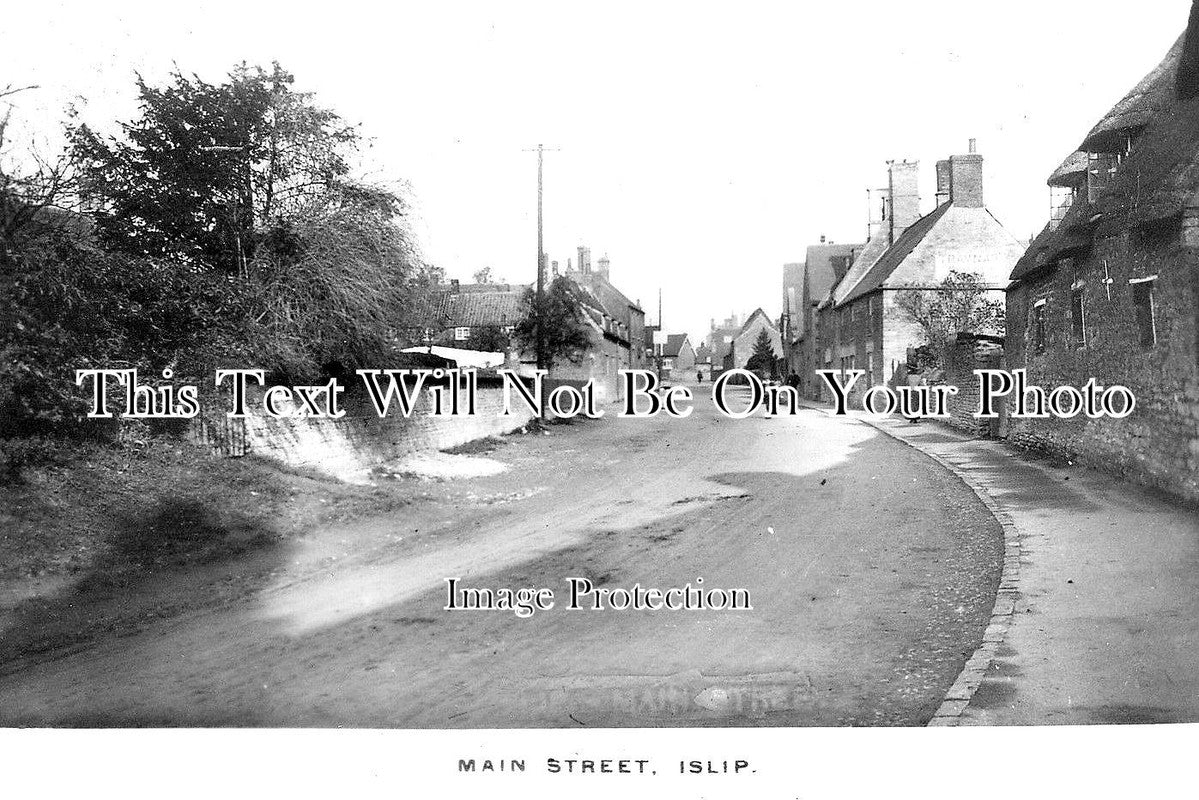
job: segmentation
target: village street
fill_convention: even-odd
[[[860,422],[805,408],[792,417],[733,420],[716,414],[704,391],[689,419],[608,419],[550,426],[547,434],[513,435],[489,450],[445,458],[459,472],[495,473],[446,480],[401,476],[413,500],[402,512],[317,531],[274,552],[221,567],[230,575],[269,564],[266,580],[236,601],[151,623],[132,633],[0,669],[0,725],[162,725],[440,727],[925,724],[980,641],[995,599],[1002,556],[1001,528],[968,487],[928,457]],[[702,576],[705,587],[744,588],[752,595],[753,611],[589,611],[565,609],[566,579],[575,575],[608,587],[680,587]],[[551,587],[559,599],[556,607],[522,620],[509,611],[445,611],[447,576],[474,587]],[[167,593],[206,592],[211,587],[179,577]]]

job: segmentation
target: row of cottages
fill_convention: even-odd
[[[553,262],[551,277],[571,282],[580,315],[590,334],[591,346],[579,363],[562,362],[554,365],[550,377],[573,382],[594,381],[601,404],[618,400],[619,369],[641,369],[647,366],[645,314],[641,307],[615,288],[610,281],[610,263],[606,256],[600,259],[593,270],[588,247],[579,247],[577,267],[568,260],[566,272],[559,276],[557,262]],[[463,284],[455,280],[440,289],[435,298],[433,326],[426,332],[425,341],[431,344],[468,349],[509,352],[513,346],[510,337],[515,327],[527,312],[526,299],[529,285],[483,284]],[[508,362],[519,360],[526,371],[535,367],[535,353],[509,353]]]
[[[649,341],[644,310],[611,283],[610,261],[606,255],[599,258],[593,269],[590,248],[581,245],[577,252],[577,264],[567,260],[566,272],[559,276],[557,263],[552,263],[551,276],[564,278],[573,284],[583,318],[590,331],[591,346],[578,364],[565,361],[555,364],[551,374],[552,378],[579,382],[592,381],[596,388],[597,397],[602,404],[619,400],[621,384],[619,369],[647,369],[646,346]]]
[[[1008,368],[1027,368],[1031,383],[1048,387],[1064,384],[1080,386],[1093,376],[1102,386],[1125,385],[1135,393],[1137,409],[1126,419],[1004,419],[1000,432],[1012,440],[1115,469],[1136,480],[1158,486],[1194,501],[1199,499],[1199,147],[1199,7],[1195,5],[1186,33],[1176,41],[1162,62],[1104,116],[1049,179],[1053,203],[1050,222],[1017,263],[1007,295],[1006,361]]]
[[[799,372],[807,395],[814,399],[832,399],[822,381],[814,379],[811,368],[866,372],[854,388],[855,401],[871,385],[904,383],[912,352],[924,339],[919,326],[901,306],[903,294],[937,288],[953,272],[977,274],[993,299],[1002,302],[1008,277],[1025,248],[986,208],[983,189],[983,159],[970,141],[969,152],[936,163],[936,206],[923,216],[918,185],[919,162],[890,162],[887,188],[879,192],[881,203],[872,206],[868,240],[864,244],[844,246],[829,257],[827,265],[813,258],[817,266],[805,273],[805,290],[820,291],[828,280],[834,282],[825,296],[805,295],[799,306],[803,313],[802,330],[793,359],[805,372]],[[842,275],[846,257],[853,258]],[[809,318],[813,302],[815,318]]]

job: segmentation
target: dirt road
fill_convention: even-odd
[[[968,488],[924,456],[862,425],[806,409],[793,417],[732,420],[717,415],[703,397],[690,419],[608,420],[554,426],[548,435],[512,436],[492,451],[454,458],[450,468],[468,467],[479,476],[440,481],[404,476],[413,500],[402,512],[322,530],[243,565],[267,577],[237,602],[147,624],[131,635],[102,637],[90,647],[11,668],[0,677],[0,725],[103,725],[443,727],[924,724],[980,639],[993,602],[1001,556],[1000,529]],[[753,611],[582,611],[557,606],[522,620],[509,611],[445,611],[447,576],[481,588],[550,587],[562,599],[572,575],[609,587],[680,587],[702,576],[706,586],[749,590]],[[220,575],[173,579],[155,589],[160,595],[213,591]]]

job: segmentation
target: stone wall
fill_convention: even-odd
[[[1000,338],[963,334],[958,336],[947,356],[944,368],[943,383],[958,387],[958,394],[949,399],[950,418],[946,420],[949,425],[972,435],[991,438],[998,435],[998,420],[977,419],[974,415],[979,405],[978,381],[973,371],[977,369],[1000,369],[1003,358],[1003,348]]]
[[[1133,480],[1155,486],[1192,501],[1199,501],[1199,355],[1197,349],[1199,302],[1199,272],[1195,246],[1187,246],[1178,230],[1169,235],[1150,237],[1129,232],[1096,240],[1090,253],[1059,262],[1055,268],[1012,286],[1007,297],[1007,369],[1027,368],[1030,382],[1048,388],[1063,384],[1082,386],[1091,376],[1104,386],[1120,384],[1133,390],[1138,408],[1126,419],[1004,419],[1004,435],[1013,443],[1038,448],[1121,474]],[[1156,342],[1150,346],[1141,345],[1129,280],[1156,275],[1153,292]],[[1085,341],[1078,343],[1072,328],[1071,292],[1082,292]],[[1034,307],[1044,300],[1046,341],[1042,352],[1036,348]]]
[[[272,417],[261,411],[261,388],[248,391],[250,414],[243,420],[226,419],[220,398],[206,404],[206,415],[193,421],[188,436],[195,443],[227,456],[258,455],[292,468],[309,469],[349,482],[365,482],[373,468],[411,453],[449,448],[482,438],[512,432],[528,424],[533,418],[513,391],[512,416],[501,416],[504,392],[500,385],[479,385],[476,416],[435,416],[427,392],[422,392],[410,417],[403,417],[393,405],[387,418],[379,418],[364,394],[351,385],[342,396],[341,406],[348,413],[340,419],[313,419],[300,416]],[[558,384],[546,381],[545,392]]]

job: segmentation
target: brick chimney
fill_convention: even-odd
[[[951,163],[949,159],[936,162],[936,178],[937,182],[936,199],[936,206],[939,208],[947,203],[951,201],[952,179]]]
[[[920,218],[920,201],[918,183],[918,162],[893,162],[889,164],[888,176],[889,204],[888,222],[889,242],[894,243],[910,225]]]
[[[589,275],[591,272],[590,249],[584,246],[577,247],[578,257],[577,267],[579,272],[584,275]]]
[[[976,152],[976,140],[970,139],[968,154],[951,156],[950,161],[951,168],[950,199],[954,206],[978,208],[984,207],[982,164],[984,158]]]
[[[606,279],[609,278],[610,266],[610,262],[607,255],[605,253],[597,262],[598,274]]]

